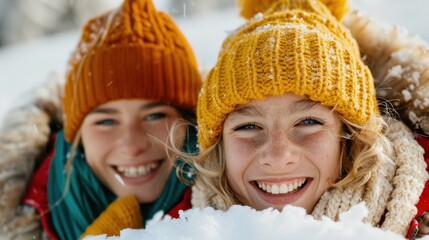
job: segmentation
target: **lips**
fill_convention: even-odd
[[[283,182],[278,182],[272,183],[274,182],[255,181],[255,183],[258,189],[266,193],[275,195],[282,194],[288,194],[296,192],[303,188],[306,184],[307,182],[307,178],[299,178],[295,179]]]

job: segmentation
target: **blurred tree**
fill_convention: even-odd
[[[0,46],[8,44],[26,41],[45,35],[61,31],[79,27],[90,18],[105,11],[111,7],[108,0],[0,0]]]
[[[169,9],[169,13],[173,15],[173,16],[182,17],[200,15],[204,15],[209,12],[223,9],[233,7],[237,4],[235,0],[170,0]]]

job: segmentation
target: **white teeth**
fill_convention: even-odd
[[[130,177],[138,177],[143,176],[147,174],[157,167],[159,163],[155,162],[157,163],[152,163],[144,166],[132,167],[119,166],[117,167],[117,171],[121,173],[125,176]]]
[[[271,189],[271,192],[274,194],[279,194],[280,193],[279,186],[275,184],[274,184]]]
[[[288,192],[288,188],[286,184],[282,184],[280,188],[280,192],[283,193],[284,193]]]
[[[257,183],[259,188],[264,191],[271,194],[285,194],[294,191],[299,188],[305,183],[306,179],[307,178],[299,178],[301,179],[297,179],[293,182],[280,184],[280,187],[279,184],[269,184],[258,182]]]

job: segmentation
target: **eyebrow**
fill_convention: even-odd
[[[120,112],[115,108],[105,107],[100,107],[91,111],[89,114],[95,114],[99,113],[106,114],[116,114]],[[150,102],[145,104],[144,104],[139,107],[139,110],[144,110],[160,106],[166,106],[170,105],[164,102]]]
[[[231,113],[229,117],[230,119],[234,119],[236,117],[242,116],[246,117],[251,116],[262,116],[264,115],[260,109],[259,107],[253,106],[238,106],[235,111]],[[292,103],[290,108],[289,108],[287,112],[291,114],[298,111],[303,111],[308,110],[318,105],[318,102],[313,101],[309,99],[302,99]]]
[[[239,106],[233,111],[235,112],[230,113],[229,118],[232,120],[237,117],[244,116],[244,117],[253,116],[263,116],[263,113],[257,108],[259,107],[251,106]]]
[[[288,111],[290,113],[294,113],[298,111],[303,111],[308,110],[318,105],[318,102],[313,101],[309,99],[302,99],[293,103]]]

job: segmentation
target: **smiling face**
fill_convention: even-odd
[[[243,203],[259,210],[271,207],[281,210],[287,204],[303,207],[310,213],[321,196],[339,176],[341,148],[340,137],[342,124],[337,116],[329,109],[317,103],[291,93],[278,97],[269,97],[263,100],[256,100],[240,106],[226,118],[223,130],[223,144],[226,161],[226,174],[229,185]]]
[[[145,100],[117,100],[101,105],[86,116],[81,127],[82,138],[86,159],[90,167],[98,178],[119,197],[131,194],[135,195],[141,203],[149,203],[155,201],[163,190],[175,160],[175,155],[166,149],[166,144],[170,145],[169,136],[172,125],[181,116],[175,108],[164,103]],[[175,128],[174,143],[182,144],[185,133],[185,125]]]

